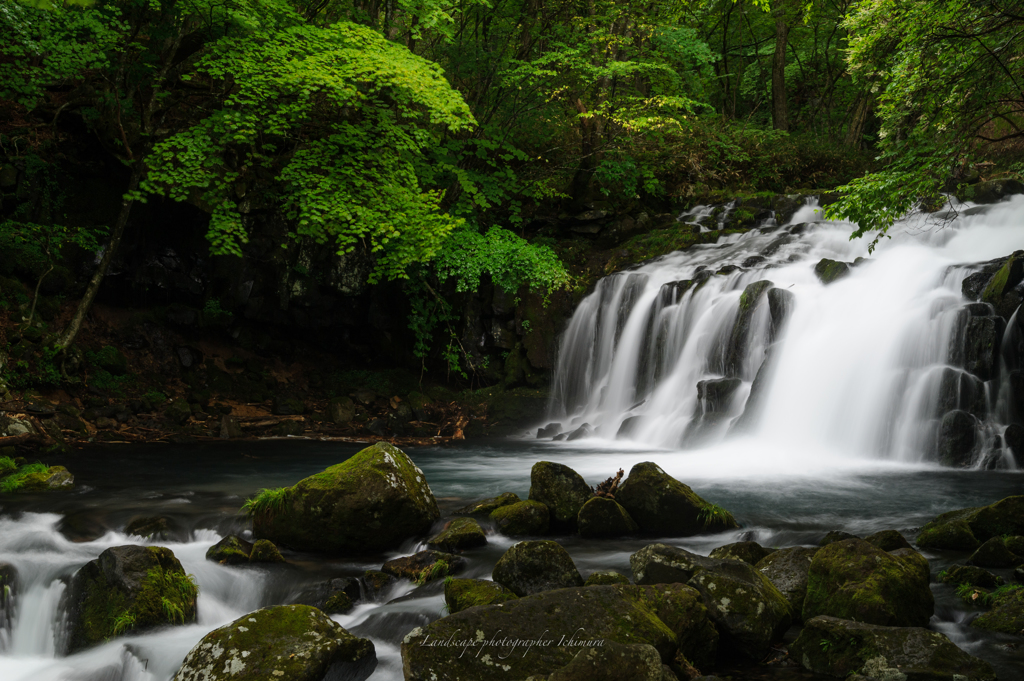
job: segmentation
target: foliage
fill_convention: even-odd
[[[36,462],[37,463],[26,464],[17,468],[16,472],[7,475],[0,479],[0,493],[9,493],[17,491],[23,487],[30,476],[44,474],[50,469],[44,464]]]
[[[137,615],[131,610],[127,610],[120,613],[114,618],[113,627],[113,634],[116,636],[134,629],[137,619]]]
[[[719,522],[726,522],[731,518],[731,514],[723,508],[714,503],[706,503],[698,510],[698,517],[706,528],[714,523]]]
[[[8,475],[17,469],[17,465],[11,457],[5,456],[0,457],[0,476]]]
[[[260,489],[255,496],[248,498],[244,503],[241,510],[247,517],[262,516],[270,518],[284,510],[288,502],[291,488],[287,487],[282,488]]]

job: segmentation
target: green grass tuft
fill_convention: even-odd
[[[289,498],[290,488],[284,487],[272,489],[260,489],[256,495],[246,500],[241,509],[248,517],[253,517],[258,515],[270,518],[284,510]]]
[[[729,512],[716,504],[710,503],[706,503],[698,512],[698,517],[706,528],[718,521],[726,521],[730,516]]]

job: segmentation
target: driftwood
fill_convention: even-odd
[[[623,469],[619,469],[614,478],[610,477],[598,485],[596,489],[593,489],[594,495],[598,497],[605,497],[611,499],[615,499],[615,494],[624,474]]]

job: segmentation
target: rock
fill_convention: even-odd
[[[303,401],[299,399],[284,397],[279,395],[275,395],[272,402],[271,413],[275,415],[303,415],[306,411],[306,407]]]
[[[389,560],[382,566],[381,571],[400,579],[407,579],[418,584],[422,584],[458,573],[466,567],[466,561],[462,558],[453,554],[430,550],[425,550],[412,555]]]
[[[970,465],[973,461],[976,438],[975,418],[965,411],[955,410],[944,415],[939,429],[938,442],[938,455],[939,461],[942,465],[954,467],[965,467]]]
[[[819,542],[819,546],[823,547],[836,542],[848,539],[857,539],[857,536],[847,532],[846,531],[829,531]]]
[[[249,558],[249,563],[265,563],[270,564],[286,562],[276,545],[272,542],[266,539],[258,539],[252,546]]]
[[[700,380],[697,384],[697,400],[692,421],[684,436],[688,444],[693,444],[732,414],[733,396],[742,384],[742,380],[738,378]],[[735,370],[739,373],[739,364]]]
[[[1011,424],[1004,432],[1003,437],[1005,444],[1009,449],[1014,460],[1018,467],[1024,468],[1024,426],[1017,424]]]
[[[189,404],[184,399],[175,399],[168,404],[164,411],[164,415],[168,420],[181,426],[190,419],[192,414]]]
[[[626,576],[614,571],[599,571],[593,573],[587,577],[584,586],[596,586],[620,584],[630,584],[629,580]]]
[[[722,546],[710,551],[709,558],[737,560],[756,566],[762,560],[776,550],[766,548],[752,541],[743,541]]]
[[[252,550],[252,544],[234,535],[229,535],[210,547],[206,554],[206,559],[222,564],[229,565],[248,563],[250,554]]]
[[[970,317],[964,332],[964,368],[970,373],[985,381],[993,379],[998,369],[998,355],[1000,342],[1006,324],[1001,318],[994,316]]]
[[[767,291],[767,298],[769,306],[770,318],[770,340],[775,340],[781,336],[781,332],[785,322],[789,317],[795,305],[795,296],[791,291],[784,289],[772,288]]]
[[[182,541],[187,539],[187,533],[183,532],[181,527],[172,519],[162,516],[155,516],[151,517],[135,517],[130,520],[125,527],[125,534],[142,537],[149,540],[166,541],[171,540]]]
[[[788,601],[771,582],[751,565],[738,561],[707,558],[664,544],[652,544],[631,555],[630,560],[635,583],[639,585],[685,583],[699,592],[711,618],[720,632],[722,648],[731,654],[745,659],[761,661],[768,652],[772,643],[780,639],[792,622],[792,615]]]
[[[9,635],[13,627],[15,614],[14,605],[15,590],[17,586],[18,574],[17,569],[9,563],[0,562],[0,632]]]
[[[967,560],[968,565],[976,566],[984,568],[1010,568],[1024,564],[1024,557],[1017,555],[1008,548],[1003,537],[993,537],[982,544]]]
[[[509,590],[496,582],[479,579],[462,579],[454,578],[445,580],[444,595],[449,614],[454,614],[470,607],[505,603],[518,597]]]
[[[244,437],[244,433],[236,418],[226,415],[221,417],[219,436],[222,439],[232,439]]]
[[[336,554],[382,550],[396,547],[406,538],[426,533],[440,514],[435,500],[420,469],[401,450],[387,443],[380,442],[361,451],[346,461],[301,481],[284,492],[282,502],[275,506],[253,509],[254,531],[256,536],[298,550]]]
[[[912,548],[910,544],[898,531],[892,530],[884,530],[875,533],[864,538],[864,540],[881,550],[889,552],[901,549],[908,549]]]
[[[1024,636],[1024,586],[1010,589],[1000,594],[994,594],[993,606],[990,611],[981,615],[972,621],[971,625],[980,629],[1018,636]]]
[[[101,349],[95,356],[97,365],[104,370],[115,376],[122,376],[128,373],[128,361],[124,354],[114,347],[106,346]]]
[[[755,312],[766,292],[775,286],[771,281],[762,280],[747,285],[741,294],[737,316],[732,329],[726,352],[725,371],[727,377],[743,377],[743,365],[748,352],[750,329],[750,325]],[[739,385],[730,385],[722,388],[728,393],[721,398],[732,394]]]
[[[386,573],[376,570],[367,570],[360,579],[367,594],[372,600],[376,600],[393,584],[397,581],[395,577]]]
[[[850,266],[846,263],[823,258],[814,268],[815,273],[821,282],[826,285],[834,282],[848,275],[850,271]]]
[[[550,423],[547,425],[538,429],[536,437],[538,439],[552,438],[562,432],[562,424],[558,423]]]
[[[808,574],[811,562],[818,549],[801,547],[789,547],[770,553],[755,565],[756,569],[768,578],[790,604],[794,622],[798,623],[802,621],[803,605],[807,590]]]
[[[662,661],[657,649],[647,644],[624,644],[609,640],[603,646],[583,649],[565,666],[546,677],[543,681],[663,681]]]
[[[545,535],[548,531],[549,525],[549,508],[540,502],[528,500],[497,508],[489,515],[504,535],[512,537]]]
[[[663,663],[673,663],[678,656],[699,667],[714,664],[718,636],[697,593],[684,585],[670,584],[646,587],[619,585],[560,589],[509,601],[502,604],[469,608],[409,632],[402,644],[403,669],[406,681],[472,681],[497,678],[525,679],[538,674],[542,678],[567,666],[581,650],[597,649],[596,641],[651,645],[657,650]],[[429,644],[435,641],[465,641],[467,655],[453,654],[452,648]],[[483,639],[473,634],[480,631]]]
[[[518,596],[522,597],[545,591],[576,586],[582,586],[584,582],[568,553],[557,542],[546,540],[521,541],[507,550],[498,561],[493,570],[492,577],[494,581],[506,587]]]
[[[997,536],[1009,536],[1024,535],[1024,496],[1011,496],[988,506],[956,510],[941,514],[924,526],[918,535],[916,541],[921,548],[972,551],[978,548],[982,542]]]
[[[976,566],[954,565],[939,574],[939,581],[956,587],[965,584],[974,587],[989,589],[994,589],[1004,584],[1003,578]]]
[[[371,406],[376,401],[377,397],[376,393],[374,391],[367,389],[360,389],[353,394],[355,401],[365,406]]]
[[[489,517],[494,510],[501,507],[521,502],[521,500],[516,494],[509,492],[505,492],[495,497],[475,502],[459,509],[454,512],[457,515],[466,515],[480,517]]]
[[[74,477],[64,466],[51,466],[42,471],[30,473],[22,478],[20,487],[13,491],[22,492],[61,491],[68,491],[74,488]]]
[[[572,441],[592,437],[594,434],[592,428],[589,423],[584,423],[566,436],[566,441]]]
[[[344,425],[350,423],[354,417],[355,413],[355,405],[351,398],[345,397],[340,397],[330,400],[328,407],[328,417],[331,422],[337,425]]]
[[[623,507],[614,500],[606,497],[591,497],[580,510],[577,521],[580,535],[585,538],[613,538],[630,535],[634,535],[639,532],[639,528]]]
[[[107,549],[96,559],[87,563],[72,576],[65,596],[68,630],[66,645],[69,654],[121,634],[138,633],[163,625],[193,623],[196,619],[196,601],[198,590],[191,576],[186,575],[180,563],[171,551],[163,547],[143,546],[122,546]]]
[[[872,679],[891,681],[924,681],[928,679],[968,679],[972,681],[995,681],[996,675],[987,663],[964,652],[941,633],[918,627],[890,627],[845,620],[827,616],[819,616],[805,622],[804,628],[790,648],[790,656],[812,672],[842,678],[857,673]]]
[[[267,679],[286,679],[290,681],[320,681],[330,679],[347,679],[361,681],[369,677],[376,666],[376,658],[373,643],[367,639],[357,638],[314,607],[302,605],[279,605],[257,610],[207,634],[187,655],[173,681],[263,681]]]
[[[1014,179],[1006,178],[980,182],[965,189],[964,199],[980,204],[990,204],[999,202],[1014,194],[1024,193],[1024,184]]]
[[[533,465],[531,472],[531,483],[529,499],[543,504],[549,508],[551,528],[558,530],[575,530],[578,516],[583,505],[593,497],[593,492],[580,475],[566,465],[542,461]]]
[[[926,626],[934,610],[934,600],[929,585],[929,569],[927,560],[918,553],[906,549],[892,553],[884,552],[861,539],[847,539],[821,548],[813,558],[809,569],[807,590],[801,617],[806,622],[819,614],[886,626]]]
[[[688,536],[706,532],[711,533],[737,528],[738,524],[729,512],[702,499],[689,487],[671,477],[654,463],[645,462],[633,465],[628,477],[616,493],[616,501],[623,506],[644,534],[660,536]]]
[[[354,603],[360,600],[361,596],[360,583],[358,579],[347,577],[338,577],[311,585],[302,591],[295,599],[296,604],[312,606],[328,614],[345,614],[351,610]]]
[[[101,416],[95,419],[96,428],[100,430],[116,430],[118,426],[118,422],[114,419]]]
[[[440,532],[427,540],[427,547],[449,552],[468,549],[486,545],[487,541],[485,533],[477,521],[471,518],[457,518],[448,522]]]

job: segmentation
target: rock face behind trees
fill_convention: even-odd
[[[297,550],[337,554],[393,548],[409,537],[427,533],[440,515],[436,502],[422,472],[405,453],[392,445],[381,442],[361,451],[348,460],[307,478],[288,489],[279,508],[256,509],[253,514],[255,535]]]

